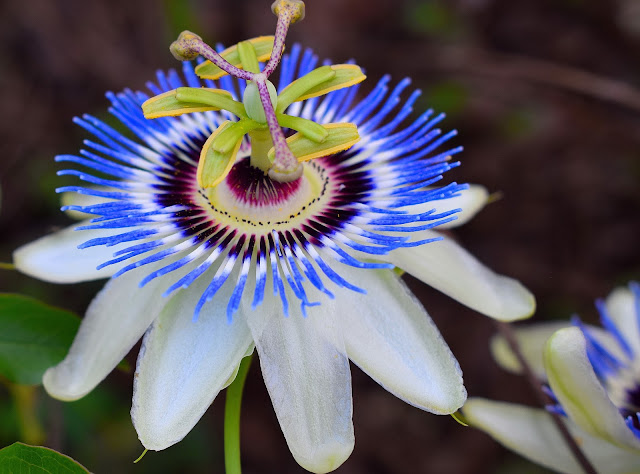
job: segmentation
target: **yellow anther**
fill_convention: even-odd
[[[303,20],[305,15],[305,3],[301,0],[276,0],[272,5],[271,9],[275,15],[279,16],[281,11],[285,9],[289,10],[291,17],[291,24]]]

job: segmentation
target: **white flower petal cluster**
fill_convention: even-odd
[[[234,379],[241,360],[255,349],[277,417],[290,449],[299,464],[312,472],[329,472],[344,462],[354,448],[350,360],[392,393],[416,407],[438,414],[454,413],[467,399],[460,367],[428,314],[391,268],[397,266],[478,312],[507,322],[532,315],[535,299],[518,281],[494,273],[447,236],[431,229],[437,224],[441,230],[463,224],[487,203],[488,193],[482,186],[449,186],[439,194],[430,185],[445,169],[451,151],[420,161],[451,135],[439,138],[428,113],[406,129],[394,131],[412,109],[407,103],[388,124],[382,121],[399,102],[398,95],[409,81],[402,82],[386,100],[388,77],[364,101],[352,106],[350,91],[331,92],[322,103],[312,99],[287,111],[319,121],[346,117],[358,125],[362,141],[351,150],[327,159],[319,158],[308,171],[324,176],[327,193],[311,201],[287,202],[287,206],[306,212],[301,218],[293,214],[268,228],[261,203],[242,202],[230,191],[213,205],[194,183],[199,146],[225,117],[213,111],[153,122],[143,118],[138,106],[149,96],[129,91],[111,97],[116,115],[142,139],[138,144],[89,116],[77,121],[103,141],[78,155],[59,159],[122,177],[122,181],[108,181],[83,172],[68,171],[98,187],[64,188],[76,193],[65,208],[84,214],[86,221],[17,249],[13,260],[20,271],[48,282],[69,283],[110,278],[90,305],[67,357],[43,376],[48,394],[66,401],[85,396],[108,375],[144,335],[135,374],[131,417],[144,447],[160,451],[181,440],[192,429],[222,389]],[[161,93],[180,80],[175,72],[160,77],[154,93]],[[293,59],[283,59],[290,80],[307,72]],[[235,97],[241,96],[234,82],[220,82]],[[198,84],[192,69],[185,64],[188,84]],[[306,68],[318,59],[306,53]],[[407,159],[409,172],[398,166]],[[235,219],[234,211],[250,217]],[[307,194],[320,191],[310,184]],[[458,209],[457,220],[449,218]],[[240,151],[248,154],[248,143]]]

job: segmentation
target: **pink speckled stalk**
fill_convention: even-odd
[[[186,39],[184,38],[179,39],[185,49],[191,51],[200,55],[207,59],[224,71],[233,76],[246,80],[254,80],[254,73],[237,68],[228,62],[213,49],[198,37],[194,37]]]
[[[270,58],[263,71],[263,73],[267,79],[275,70],[281,60],[284,49],[285,41],[289,27],[292,21],[295,12],[294,7],[290,5],[287,5],[280,9],[276,29],[273,49]]]
[[[271,101],[266,82],[266,75],[257,73],[254,77],[265,113],[268,126],[274,144],[275,154],[275,158],[273,166],[269,172],[269,176],[277,181],[284,182],[294,181],[300,177],[302,173],[302,166],[289,149],[285,138],[281,128],[277,120]]]

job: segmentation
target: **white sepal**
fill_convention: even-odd
[[[354,447],[351,386],[349,362],[340,345],[340,335],[334,323],[336,309],[330,304],[307,308],[308,316],[304,318],[296,302],[290,309],[290,317],[283,316],[277,296],[268,294],[263,305],[259,310],[265,316],[248,317],[249,324],[253,332],[264,379],[279,422],[290,450],[298,463],[307,470],[316,473],[325,473],[336,469],[347,459]]]
[[[145,268],[134,270],[114,279],[109,280],[103,289],[98,293],[89,306],[67,356],[62,362],[46,371],[43,378],[44,387],[51,396],[63,400],[75,400],[87,394],[111,372],[141,337],[168,301],[162,294],[164,287],[160,285],[159,279],[154,280],[143,288],[139,288],[138,284],[145,274]]]
[[[13,260],[16,267],[19,271],[35,278],[54,283],[74,283],[99,279],[109,277],[129,262],[112,265],[97,270],[98,266],[113,258],[115,252],[131,244],[125,243],[109,247],[102,245],[78,250],[78,246],[92,239],[106,237],[113,234],[122,229],[74,230],[79,226],[91,224],[87,220],[40,238],[21,247],[14,251]]]
[[[499,320],[511,321],[530,317],[535,310],[535,300],[532,294],[517,280],[497,274],[484,265],[459,245],[451,239],[434,231],[428,230],[416,233],[415,240],[443,237],[443,240],[432,242],[416,247],[395,249],[383,258],[431,286],[439,290],[463,304],[483,314]]]
[[[339,269],[340,273],[367,291],[366,295],[345,290],[338,292],[336,296],[338,315],[347,353],[350,359],[386,389],[408,403],[433,413],[448,414],[456,411],[465,402],[466,394],[459,365],[428,314],[402,281],[391,270],[373,270]]]
[[[134,381],[134,393],[131,413],[133,422],[142,443],[147,449],[162,450],[176,443],[186,436],[199,420],[221,390],[234,379],[241,360],[253,346],[252,338],[242,313],[235,313],[233,321],[227,322],[226,305],[234,286],[226,285],[218,292],[210,303],[204,306],[197,320],[193,320],[195,306],[210,280],[203,277],[175,296],[164,309],[145,336],[138,360]]]

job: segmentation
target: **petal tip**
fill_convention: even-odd
[[[37,272],[34,271],[34,266],[29,257],[30,251],[31,243],[22,246],[14,250],[12,257],[13,263],[16,269],[22,273],[34,277],[38,278]]]
[[[135,387],[132,406],[130,411],[132,422],[136,431],[138,438],[145,449],[153,451],[161,451],[168,448],[182,440],[187,433],[191,430],[192,426],[181,426],[180,420],[170,416],[167,409],[167,416],[162,417],[152,414],[148,408],[147,404],[143,404],[136,400]]]
[[[582,349],[582,346],[586,344],[582,331],[579,327],[568,327],[557,330],[549,339],[546,344],[545,353],[549,356],[554,356],[558,353],[564,352],[571,349],[578,348],[578,350]]]
[[[458,369],[458,376],[455,381],[450,381],[446,387],[441,387],[442,392],[438,398],[435,398],[432,389],[428,398],[422,396],[404,397],[400,394],[396,394],[399,398],[413,406],[437,415],[449,415],[459,410],[466,403],[468,394],[463,381],[461,370]]]
[[[47,369],[43,376],[43,385],[47,393],[54,398],[63,401],[75,401],[87,395],[94,387],[89,387],[81,381],[74,381],[74,374],[64,362],[57,366]]]
[[[511,292],[511,301],[505,301],[502,314],[494,316],[498,319],[507,322],[522,320],[527,319],[533,316],[536,310],[537,303],[534,295],[523,285],[519,281],[507,277],[503,277],[506,281],[505,283],[512,287],[510,292],[504,291],[503,294],[506,299]]]
[[[321,474],[331,472],[335,470],[345,462],[351,454],[354,448],[355,442],[353,438],[346,440],[332,440],[315,447],[312,453],[302,453],[292,451],[293,456],[300,466],[309,471],[317,474]]]

